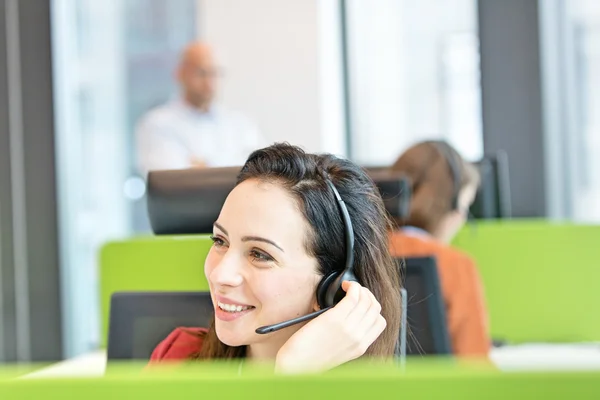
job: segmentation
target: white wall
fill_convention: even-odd
[[[264,135],[270,142],[285,141],[302,146],[309,151],[326,151],[344,155],[344,131],[342,107],[341,63],[339,53],[339,25],[336,0],[199,0],[200,36],[214,46],[217,56],[225,74],[220,84],[219,100],[221,104],[246,114],[258,123]]]

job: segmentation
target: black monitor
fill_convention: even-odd
[[[213,223],[217,219],[226,198],[235,185],[241,167],[171,170],[159,170],[149,172],[147,180],[147,207],[149,219],[153,232],[158,235],[167,234],[199,234],[212,232]],[[392,217],[403,218],[407,212],[407,202],[403,200],[410,189],[407,181],[397,173],[390,171],[367,171],[380,191],[387,211]]]
[[[511,218],[512,214],[508,158],[507,154],[503,151],[499,151],[494,154],[486,156],[475,164],[479,171],[481,178],[481,184],[478,190],[475,200],[470,209],[471,216],[477,219],[490,219]]]
[[[408,217],[410,209],[411,187],[411,183],[404,174],[392,170],[388,168],[363,168],[374,182],[378,189],[383,201],[386,210],[391,218],[399,220],[403,220]]]
[[[151,354],[155,347],[177,327],[208,327],[211,319],[214,314],[214,310],[209,292],[120,292],[112,295],[110,309],[109,333],[107,347],[107,360],[149,360]]]
[[[498,151],[494,153],[486,155],[480,160],[473,163],[479,171],[481,179],[481,183],[473,203],[470,209],[471,218],[480,219],[490,219],[511,218],[512,214],[508,156],[505,151]],[[371,177],[384,177],[392,171],[390,167],[382,166],[369,166],[364,168]],[[406,180],[403,184],[408,192],[411,190],[410,184]]]
[[[150,171],[147,180],[147,205],[150,222],[154,234],[189,234],[210,233],[227,196],[235,185],[236,179],[241,167],[227,167],[221,168],[170,170]]]
[[[406,355],[443,355],[452,354],[451,344],[448,331],[445,308],[436,262],[434,257],[412,257],[396,259],[400,267],[404,286],[407,292],[408,302],[407,322],[408,328],[406,350]]]

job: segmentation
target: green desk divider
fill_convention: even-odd
[[[100,265],[101,329],[102,347],[106,346],[108,328],[110,299],[113,293],[119,291],[187,291],[208,290],[208,285],[204,273],[204,262],[212,243],[208,235],[183,235],[181,236],[154,236],[107,243],[100,251]]]
[[[527,220],[508,220],[479,222],[462,230],[455,239],[454,245],[468,253],[476,260],[484,283],[493,337],[516,343],[538,341],[553,342],[600,341],[600,321],[596,311],[600,306],[600,226],[567,224]],[[212,243],[207,235],[187,236],[156,236],[109,243],[102,248],[100,255],[100,285],[103,347],[106,343],[110,298],[115,291],[136,290],[163,290],[168,291],[209,290],[203,272],[204,260]]]
[[[237,399],[378,399],[456,399],[460,400],[477,399],[600,399],[600,373],[542,373],[514,374],[464,372],[449,373],[429,372],[403,374],[391,368],[385,369],[362,366],[335,373],[309,376],[274,376],[270,374],[258,375],[254,374],[237,376],[236,372],[216,369],[173,371],[134,376],[126,374],[102,378],[15,380],[0,382],[0,398],[13,400],[30,399],[59,399],[70,398],[91,400],[124,399]]]
[[[469,254],[476,260],[484,283],[487,302],[490,315],[492,335],[496,338],[509,340],[514,343],[539,341],[556,342],[600,341],[600,319],[598,311],[600,307],[600,226],[567,224],[530,220],[510,220],[504,221],[477,222],[474,226],[466,226],[454,240],[454,245]]]

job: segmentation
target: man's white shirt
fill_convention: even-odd
[[[144,175],[150,170],[167,169],[181,169],[191,167],[191,159],[201,160],[209,167],[217,167],[242,165],[252,151],[266,146],[255,124],[243,115],[214,106],[207,112],[202,112],[192,107],[181,100],[176,100],[151,110],[140,121],[136,130],[137,152],[137,165],[140,173]]]

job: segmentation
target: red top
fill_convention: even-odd
[[[202,347],[203,339],[199,334],[208,332],[206,328],[182,328],[180,327],[171,332],[153,351],[150,359],[150,363],[157,363],[166,360],[187,360],[191,355],[200,351]]]

